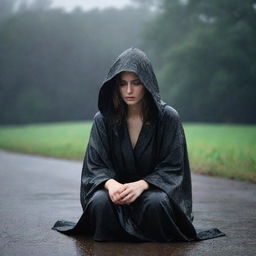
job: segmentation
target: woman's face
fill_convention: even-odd
[[[131,72],[123,71],[125,72],[121,72],[120,80],[118,88],[119,88],[119,91],[122,98],[127,104],[128,105],[135,105],[139,103],[140,103],[144,96],[145,92],[145,87],[135,73]]]

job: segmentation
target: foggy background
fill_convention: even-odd
[[[183,121],[238,123],[255,123],[256,91],[256,0],[223,0],[219,1],[203,0],[153,0],[109,1],[13,0],[0,0],[0,125],[92,119],[97,109],[98,91],[112,63],[121,52],[130,47],[139,47],[150,57],[159,82],[162,99],[179,111]]]

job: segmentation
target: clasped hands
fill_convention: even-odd
[[[104,187],[108,190],[110,198],[111,199],[113,203],[122,205],[124,204],[128,204],[128,205],[133,202],[140,196],[143,191],[149,188],[148,184],[145,180],[141,180],[134,182],[122,184],[113,179],[108,179],[105,183]]]

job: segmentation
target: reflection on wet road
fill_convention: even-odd
[[[72,237],[67,236],[50,229],[56,220],[63,219],[77,221],[82,212],[79,195],[82,162],[62,160],[37,156],[11,153],[0,151],[0,195],[1,199],[0,210],[1,221],[0,226],[0,256],[25,255],[62,255],[75,255],[79,256],[96,255],[102,256],[109,255],[127,256],[180,255],[186,256],[215,255],[255,255],[256,247],[256,185],[249,183],[197,175],[192,175],[193,195],[193,208],[195,217],[194,222],[196,228],[217,227],[228,236],[199,242],[159,243],[112,243],[95,242],[88,238],[80,236]]]

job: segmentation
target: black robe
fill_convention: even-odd
[[[117,57],[100,89],[98,103],[99,111],[95,114],[92,128],[84,159],[81,180],[81,191],[80,196],[83,214],[77,223],[61,220],[56,222],[52,228],[67,235],[86,234],[92,234],[91,219],[89,215],[91,199],[96,191],[102,190],[105,182],[109,179],[114,179],[121,183],[127,183],[143,179],[150,185],[149,190],[157,190],[163,192],[167,197],[168,202],[165,209],[168,214],[167,222],[173,238],[160,239],[167,241],[175,240],[180,241],[202,240],[226,235],[216,228],[206,229],[195,229],[193,225],[191,178],[185,135],[178,112],[160,99],[158,84],[150,62],[146,55],[137,48],[130,48]],[[154,100],[157,111],[157,116],[153,122],[143,124],[134,150],[131,143],[126,122],[119,124],[109,118],[108,111],[112,106],[113,83],[115,76],[123,71],[130,71],[136,73]],[[152,239],[150,235],[146,234],[137,226],[136,217],[132,210],[132,205],[115,205],[114,210],[121,228],[132,237],[145,241],[157,241],[157,239]],[[139,211],[142,215],[146,210],[143,205],[139,205]],[[148,222],[148,226],[153,224]]]

